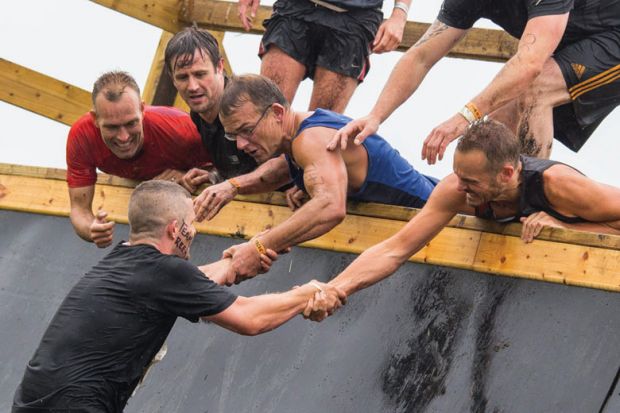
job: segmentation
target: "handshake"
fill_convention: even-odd
[[[316,290],[312,296],[307,302],[303,312],[304,318],[319,322],[332,315],[339,308],[346,304],[347,298],[346,293],[336,286],[312,280],[303,286],[311,286]],[[298,286],[294,287],[294,289],[301,288]]]

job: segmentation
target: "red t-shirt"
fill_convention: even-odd
[[[189,115],[175,108],[147,106],[144,113],[143,126],[144,143],[140,152],[133,159],[119,159],[108,149],[103,140],[99,129],[95,124],[90,114],[85,114],[71,127],[68,137],[66,150],[67,172],[68,186],[74,188],[94,185],[96,181],[96,168],[106,173],[134,180],[149,180],[168,169],[186,170],[196,167],[204,166],[210,163],[211,157],[203,146],[198,132]]]

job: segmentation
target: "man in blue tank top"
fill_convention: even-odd
[[[363,146],[353,146],[344,151],[329,152],[324,147],[339,128],[348,122],[349,118],[330,111],[320,110],[313,112],[294,112],[274,82],[265,77],[254,75],[245,75],[230,79],[223,96],[220,108],[220,117],[228,138],[237,142],[237,146],[253,157],[260,164],[283,154],[287,157],[291,174],[297,186],[307,192],[311,199],[283,223],[258,238],[265,247],[279,251],[324,234],[340,223],[345,218],[347,198],[357,200],[416,207],[422,207],[432,192],[436,181],[419,173],[383,139],[376,135],[368,139]],[[242,277],[254,275],[258,268],[258,248],[251,243],[236,248],[233,257],[233,265]],[[242,193],[258,193],[274,190],[284,182],[262,181],[262,185],[255,185],[251,188],[239,188]],[[200,205],[196,204],[197,216],[202,215]]]

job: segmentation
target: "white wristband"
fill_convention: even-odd
[[[471,124],[476,121],[476,117],[475,116],[468,107],[464,106],[459,112],[467,121],[470,125]]]
[[[310,284],[310,285],[318,289],[320,292],[324,292],[323,288],[320,285],[313,281],[312,281],[308,283]]]
[[[400,9],[406,14],[404,15],[408,15],[409,10],[409,6],[406,3],[398,1],[394,3],[394,9]]]

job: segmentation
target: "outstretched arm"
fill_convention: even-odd
[[[297,163],[304,169],[304,182],[311,199],[300,208],[288,219],[265,233],[254,238],[249,242],[236,247],[232,253],[233,259],[233,266],[238,276],[245,278],[256,275],[258,267],[258,250],[262,247],[279,251],[317,237],[329,231],[343,220],[346,214],[347,174],[346,168],[340,152],[329,152],[325,150],[325,143],[334,132],[330,128],[310,128],[296,138],[293,145]]]
[[[277,158],[271,159],[261,165],[254,171],[225,181],[218,184],[207,187],[194,201],[194,207],[196,214],[196,218],[199,222],[205,219],[209,220],[216,216],[218,212],[238,194],[247,195],[267,192],[275,190],[290,182],[291,180],[287,163],[283,155]]]
[[[203,318],[213,322],[227,329],[246,335],[256,335],[267,332],[281,325],[303,311],[308,301],[314,298],[317,292],[320,297],[320,305],[329,312],[345,303],[346,295],[336,288],[313,280],[308,283],[287,292],[278,294],[269,294],[252,297],[238,297],[236,301],[224,311],[215,315]]]
[[[416,91],[426,75],[436,62],[447,54],[458,41],[465,35],[466,31],[450,27],[440,21],[436,20],[419,40],[400,59],[394,68],[375,105],[367,116],[353,121],[341,129],[328,144],[328,149],[333,150],[340,144],[342,149],[346,148],[348,138],[354,138],[356,144],[360,144],[370,135],[376,133],[381,123],[386,119],[404,102]]]
[[[507,62],[489,85],[477,96],[471,101],[481,115],[488,114],[501,107],[523,93],[541,73],[544,65],[557,47],[564,33],[568,19],[568,13],[565,14],[535,17],[528,22],[519,43],[517,53]],[[441,160],[448,144],[464,133],[469,122],[458,112],[449,119],[432,130],[424,142],[422,158],[427,160],[429,164],[434,164],[437,159]]]
[[[457,180],[455,175],[450,175],[440,182],[434,190],[424,208],[407,223],[404,227],[391,237],[365,251],[357,258],[342,272],[329,283],[341,289],[347,296],[360,290],[375,284],[391,275],[412,255],[418,251],[434,238],[448,223],[457,212],[470,212],[465,203],[464,194],[457,191]],[[309,303],[304,310],[304,316],[316,321],[322,320],[325,316],[324,311]]]
[[[290,218],[260,237],[261,242],[267,247],[277,251],[323,235],[342,221],[346,214],[347,184],[348,180],[346,167],[340,152],[327,152],[324,148],[325,142],[333,135],[333,130],[325,128],[311,128],[299,135],[293,145],[297,163],[304,169],[304,184],[311,199],[294,213]]]
[[[459,211],[463,210],[464,200],[463,194],[455,191],[456,179],[455,175],[450,175],[437,185],[427,203],[404,227],[391,237],[365,251],[342,272],[329,283],[342,289],[348,295],[375,284],[393,273],[406,261],[435,237]]]

